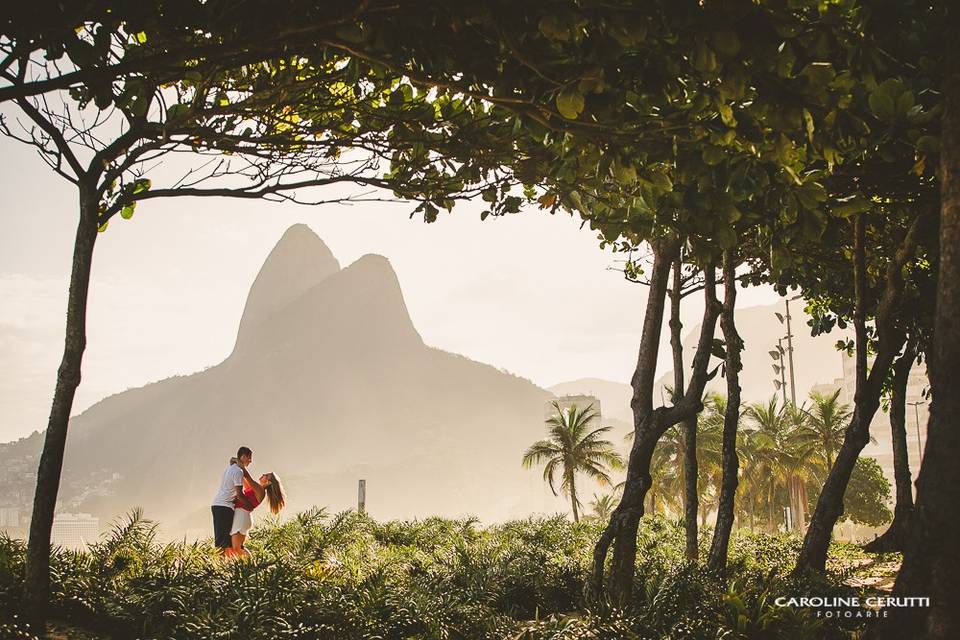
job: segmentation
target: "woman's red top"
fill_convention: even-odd
[[[247,511],[251,511],[255,508],[260,504],[260,500],[257,499],[256,494],[252,489],[246,489],[243,493],[249,503],[249,506],[239,501],[236,508],[242,509]]]

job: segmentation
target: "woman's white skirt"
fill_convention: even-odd
[[[229,535],[240,534],[246,535],[252,527],[252,520],[250,512],[240,508],[236,508],[234,511],[234,518],[232,527]]]

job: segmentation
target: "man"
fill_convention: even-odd
[[[243,495],[243,471],[252,461],[252,451],[248,447],[242,446],[237,450],[236,461],[231,463],[223,473],[219,488],[211,504],[214,528],[214,543],[220,550],[225,555],[231,547],[231,538],[230,533],[234,519],[235,501]]]

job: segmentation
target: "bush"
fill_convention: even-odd
[[[728,580],[720,580],[684,559],[684,533],[680,524],[658,517],[644,517],[640,528],[634,600],[626,610],[587,604],[583,597],[594,545],[604,523],[589,520],[575,524],[560,516],[513,521],[484,528],[472,519],[379,522],[353,511],[332,515],[316,509],[283,522],[271,519],[254,530],[249,540],[251,561],[224,561],[208,543],[158,543],[154,526],[135,511],[85,553],[55,550],[51,559],[52,593],[56,616],[64,622],[118,637],[198,639],[353,639],[648,638],[841,638],[850,629],[772,604],[777,595],[852,593],[841,582],[848,574],[833,572],[813,583],[788,576],[800,544],[795,536],[739,533],[732,540]],[[17,611],[25,554],[23,542],[0,537],[0,610]],[[0,640],[30,638],[17,620],[0,624]],[[850,565],[858,550],[835,546],[836,555]]]

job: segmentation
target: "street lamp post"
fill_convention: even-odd
[[[785,350],[782,344],[784,338],[778,338],[778,344],[777,349],[769,351],[769,355],[776,362],[772,365],[775,375],[779,375],[779,379],[774,378],[773,382],[776,390],[781,391],[784,405],[786,405],[786,387],[784,357]]]
[[[775,315],[782,324],[786,324],[787,333],[785,337],[787,341],[787,355],[789,367],[790,379],[791,404],[796,405],[796,395],[794,365],[793,354],[794,350],[792,342],[793,335],[791,322],[792,318],[789,303],[802,298],[801,294],[785,300],[786,313],[785,316],[775,312]]]
[[[919,460],[922,464],[922,455],[921,438],[919,424],[919,417],[918,406],[926,403],[922,401],[916,401],[907,403],[913,406],[915,410],[915,425],[917,433],[917,441]]]

